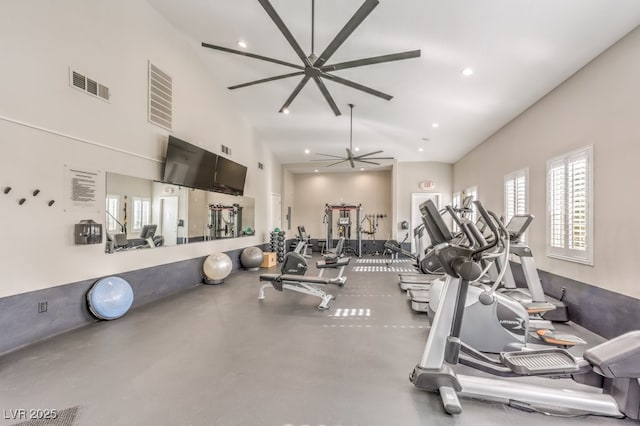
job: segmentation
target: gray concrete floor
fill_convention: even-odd
[[[337,296],[329,311],[316,310],[319,299],[300,294],[266,289],[266,300],[257,301],[259,272],[236,271],[221,285],[199,287],[135,310],[114,322],[99,322],[0,357],[0,424],[15,424],[10,409],[63,409],[80,406],[75,425],[208,425],[279,426],[500,425],[620,425],[632,421],[590,417],[560,418],[522,412],[502,405],[463,400],[464,412],[455,417],[444,414],[438,396],[414,388],[407,378],[420,357],[428,331],[427,316],[411,312],[405,294],[399,289],[396,272],[355,272],[352,264],[346,271],[348,279],[345,287],[331,286],[327,290]],[[335,317],[337,310],[356,309],[356,316]]]

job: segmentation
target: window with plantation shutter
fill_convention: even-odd
[[[106,199],[107,221],[107,232],[114,233],[121,231],[120,227],[118,223],[119,211],[119,196],[111,195],[107,195]]]
[[[505,223],[508,223],[514,215],[520,215],[528,213],[528,169],[522,169],[509,174],[504,177],[504,215]],[[526,232],[521,239],[522,243],[526,241]]]
[[[133,197],[133,202],[132,212],[133,220],[133,231],[140,231],[144,225],[150,224],[151,214],[151,199]]]
[[[592,176],[592,147],[587,147],[553,159],[549,160],[547,164],[547,256],[589,264],[593,264],[593,249]]]
[[[460,208],[461,206],[461,192],[457,192],[453,194],[452,203],[452,207],[456,208]],[[459,228],[456,222],[454,220],[453,223],[453,231],[455,232],[459,232]]]
[[[473,186],[464,190],[463,194],[464,194],[463,198],[470,196],[473,201],[478,200],[478,188],[477,186]],[[472,212],[466,217],[471,221],[476,222],[478,216],[475,204],[471,203],[471,208]]]

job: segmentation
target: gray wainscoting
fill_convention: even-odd
[[[538,270],[545,293],[555,298],[560,299],[567,305],[570,320],[606,338],[611,338],[632,330],[640,329],[640,300],[601,288],[544,271]],[[520,264],[512,262],[512,270],[518,286],[524,286],[525,281]]]
[[[0,354],[15,350],[19,348],[93,322],[97,321],[90,313],[87,307],[86,296],[91,287],[100,277],[2,298],[0,300]],[[134,302],[132,309],[145,304],[171,295],[202,283],[202,266],[206,256],[117,274],[129,282],[134,290]],[[231,258],[234,270],[241,268],[240,257],[242,249],[225,252]],[[38,312],[39,302],[47,302],[47,311],[42,313]],[[266,246],[258,246],[264,250]]]

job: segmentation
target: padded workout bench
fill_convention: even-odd
[[[329,309],[329,303],[336,297],[323,291],[320,287],[330,283],[329,278],[298,275],[276,274],[261,274],[259,280],[268,282],[260,287],[258,300],[265,300],[264,289],[269,286],[279,291],[286,289],[320,298],[323,301],[316,307],[319,309]]]
[[[323,277],[324,269],[339,269],[338,276],[328,279],[330,284],[336,284],[342,287],[346,281],[347,277],[344,277],[343,274],[345,268],[350,262],[351,257],[345,257],[343,258],[337,258],[334,260],[331,258],[326,258],[322,260],[316,262],[316,266],[319,270],[319,277]]]

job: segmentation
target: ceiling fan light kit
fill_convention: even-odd
[[[331,64],[326,64],[331,57],[351,34],[367,17],[379,3],[379,0],[366,0],[333,39],[318,57],[314,51],[314,18],[315,0],[312,1],[311,53],[306,55],[299,44],[268,0],[257,0],[265,10],[293,49],[301,61],[302,65],[295,64],[277,59],[202,42],[203,47],[274,63],[298,70],[297,71],[231,86],[230,90],[302,75],[301,80],[279,110],[282,114],[288,112],[290,106],[309,80],[313,80],[332,110],[336,116],[342,115],[322,79],[326,79],[386,100],[392,99],[391,95],[335,75],[330,72],[344,69],[420,57],[420,50],[415,50]]]

